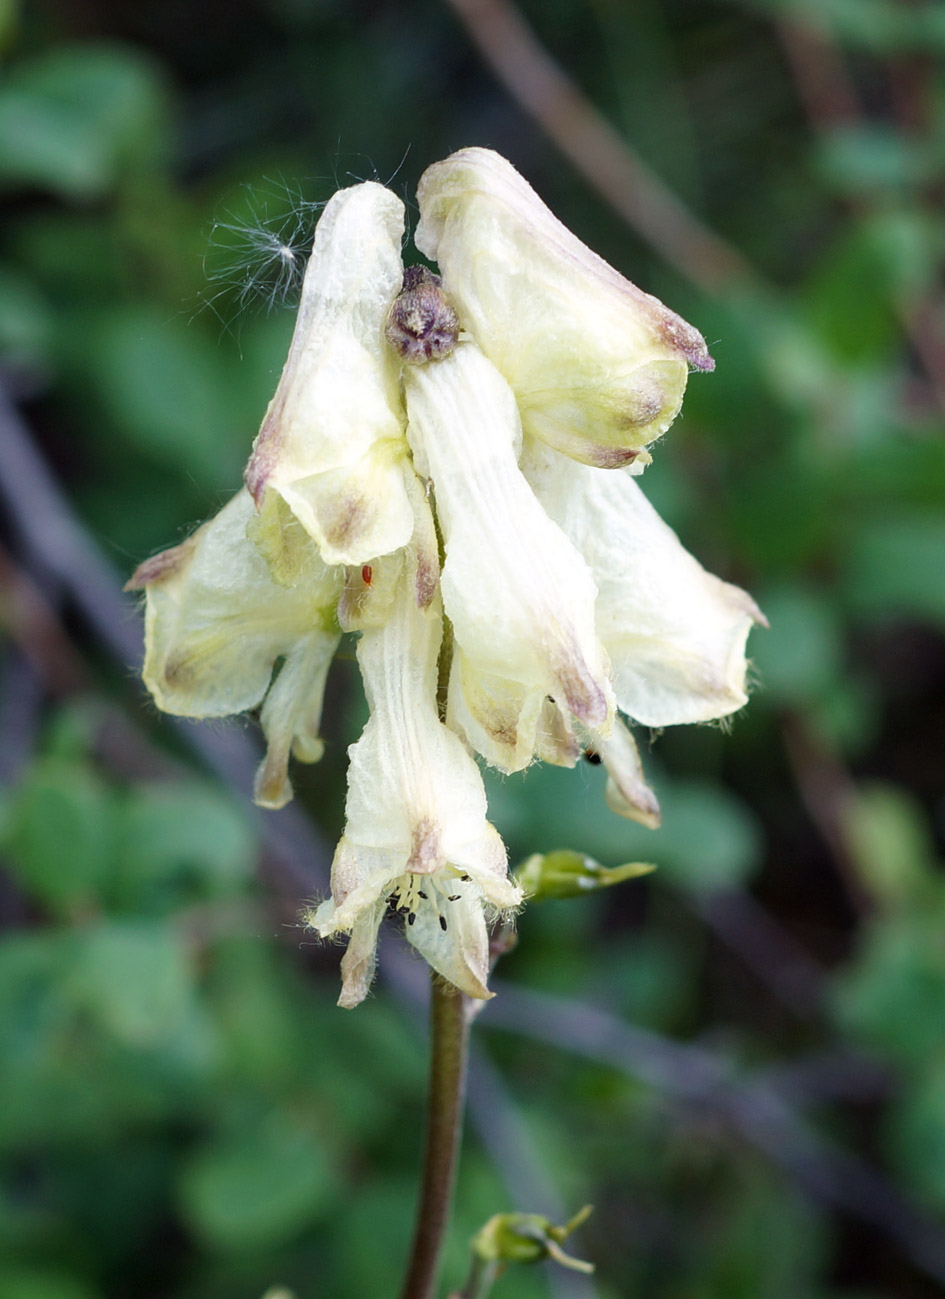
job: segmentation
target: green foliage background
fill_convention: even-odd
[[[617,216],[487,70],[448,4],[279,0],[6,3],[0,4],[0,377],[80,520],[120,575],[212,513],[233,489],[286,352],[293,294],[272,239],[303,253],[317,209],[339,183],[376,175],[410,199],[423,167],[465,143],[498,147],[585,242],[697,324],[712,345],[717,373],[693,378],[684,413],[645,474],[645,489],[702,562],[756,594],[772,625],[753,637],[755,697],[730,727],[670,730],[646,754],[666,814],[663,830],[647,833],[604,812],[598,770],[538,770],[489,785],[492,813],[514,856],[573,846],[611,865],[637,857],[659,863],[655,875],[578,902],[531,907],[476,1037],[498,1073],[473,1079],[486,1139],[469,1134],[450,1249],[449,1281],[460,1283],[465,1239],[495,1210],[598,1205],[576,1248],[599,1264],[593,1287],[524,1269],[497,1286],[498,1295],[668,1299],[911,1299],[945,1291],[945,806],[941,736],[945,730],[945,320],[941,279],[945,246],[945,9],[933,0],[530,0],[521,10],[549,51],[642,158],[755,270],[701,289]],[[391,983],[354,1014],[335,1010],[338,951],[315,949],[295,923],[300,899],[318,890],[342,815],[344,755],[364,712],[350,661],[331,677],[324,763],[298,774],[299,802],[321,833],[290,871],[240,791],[212,776],[184,733],[159,718],[101,630],[112,606],[45,571],[12,511],[0,524],[0,775],[0,1299],[252,1299],[279,1282],[306,1299],[393,1294],[405,1252],[419,1149],[425,1058],[422,1019]],[[0,486],[47,542],[54,530],[0,432]],[[523,1140],[542,1204],[522,1203]],[[613,1016],[586,1050],[577,1043],[601,1011]],[[531,990],[567,999],[546,1015]],[[131,604],[111,632],[134,635]]]

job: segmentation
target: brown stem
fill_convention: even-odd
[[[422,1182],[410,1259],[400,1299],[434,1299],[441,1247],[451,1208],[465,1097],[468,1045],[468,1022],[463,993],[434,973],[431,991],[431,1046],[429,1100]]]

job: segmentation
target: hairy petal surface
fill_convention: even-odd
[[[680,408],[690,367],[707,371],[714,367],[700,333],[657,300],[629,282],[562,225],[510,163],[489,149],[467,148],[426,169],[418,189],[421,220],[414,239],[419,249],[438,262],[445,287],[461,322],[514,389],[526,431],[578,460],[607,468],[629,463],[670,426]]]
[[[265,806],[280,807],[292,796],[286,770],[290,752],[305,762],[322,756],[318,735],[326,673],[340,637],[334,612],[344,578],[341,570],[327,568],[304,533],[292,548],[304,558],[291,585],[281,584],[250,537],[256,518],[252,497],[244,490],[182,544],[143,563],[127,586],[146,591],[146,651],[142,677],[159,707],[168,713],[194,718],[224,717],[254,708],[264,700],[261,719],[269,750],[257,776],[256,800]],[[273,682],[274,667],[279,659],[283,663]]]
[[[408,543],[414,522],[404,479],[409,472],[396,363],[383,338],[389,309],[403,282],[400,249],[403,230],[403,204],[391,191],[372,181],[337,192],[326,205],[317,226],[289,354],[276,392],[264,417],[244,478],[268,525],[279,527],[279,518],[269,503],[273,494],[281,498],[315,541],[326,564],[358,564]]]
[[[606,660],[594,629],[595,584],[584,561],[557,525],[545,513],[517,465],[521,430],[513,394],[499,373],[474,344],[467,341],[442,361],[407,369],[404,378],[408,410],[408,436],[419,471],[430,476],[446,553],[441,581],[445,610],[453,626],[454,646],[449,718],[486,759],[509,772],[528,764],[541,748],[547,696],[589,727],[606,730],[614,712]]]

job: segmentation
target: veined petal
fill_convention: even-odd
[[[257,778],[257,799],[265,806],[280,806],[292,796],[286,773],[290,749],[304,760],[315,760],[322,752],[317,738],[326,672],[340,638],[334,614],[342,583],[342,571],[325,567],[310,540],[303,543],[307,553],[292,585],[281,585],[249,536],[256,517],[252,498],[245,489],[181,545],[142,563],[127,587],[146,591],[146,648],[143,677],[159,708],[172,714],[195,718],[222,717],[255,708],[265,698],[261,718],[269,749]],[[273,671],[278,658],[285,660],[274,682]]]
[[[626,473],[577,466],[552,451],[532,448],[526,458],[526,473],[545,509],[556,520],[589,564],[597,584],[597,630],[611,660],[618,707],[637,721],[653,727],[718,719],[740,708],[747,701],[745,644],[752,624],[765,620],[748,593],[708,573],[683,547],[673,531],[661,520],[634,479]]]
[[[314,540],[328,564],[358,564],[407,544],[414,522],[404,479],[407,455],[395,361],[383,338],[390,306],[402,283],[400,248],[403,226],[403,204],[390,190],[371,181],[337,192],[326,206],[316,228],[313,249],[306,272],[294,336],[280,382],[264,418],[244,477],[259,507],[270,491],[279,494]]]
[[[669,427],[680,407],[690,367],[708,371],[714,367],[701,334],[656,299],[638,289],[582,243],[558,221],[511,164],[489,149],[467,148],[426,169],[417,191],[421,218],[415,237],[416,247],[439,264],[445,286],[461,322],[515,390],[526,431],[580,461],[610,468],[629,462]]]
[[[451,687],[451,707],[469,741],[489,760],[508,770],[517,770],[533,759],[543,700],[549,695],[588,726],[607,729],[613,709],[606,659],[594,630],[595,585],[585,562],[537,501],[516,462],[521,433],[514,397],[499,372],[469,341],[444,359],[404,370],[408,412],[408,436],[419,472],[430,474],[446,551],[441,581],[445,610],[452,624],[456,649]]]
[[[345,587],[338,609],[339,621],[344,631],[358,631],[380,626],[387,620],[401,582],[403,570],[403,555],[398,552],[380,557],[369,564],[349,567],[346,573]],[[438,590],[440,572],[438,541],[433,517],[423,485],[411,469],[406,475],[406,482],[415,517],[415,525],[411,545],[410,573],[413,577],[415,603],[424,609],[431,603]]]
[[[442,610],[438,594],[421,603],[424,587],[418,580],[418,540],[404,558],[400,583],[385,623],[365,628],[358,645],[358,658],[372,714],[360,739],[350,749],[345,830],[332,865],[332,898],[317,909],[310,921],[323,937],[349,931],[355,944],[340,1004],[353,1006],[366,992],[374,959],[367,935],[376,914],[388,901],[406,916],[408,938],[442,975],[472,996],[487,997],[488,947],[484,910],[513,909],[521,900],[521,891],[508,879],[505,846],[486,818],[486,797],[479,770],[459,738],[441,722],[437,712],[438,656],[442,633]],[[421,546],[425,526],[415,530]]]

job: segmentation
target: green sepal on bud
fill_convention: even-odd
[[[613,867],[605,867],[589,856],[570,850],[557,850],[547,854],[533,854],[515,871],[514,878],[524,891],[528,902],[576,897],[648,874],[655,869],[654,863],[632,862]]]
[[[541,1262],[548,1258],[572,1270],[588,1273],[594,1271],[594,1264],[567,1255],[561,1247],[569,1235],[589,1217],[594,1206],[586,1205],[563,1225],[556,1225],[541,1215],[516,1212],[494,1215],[471,1240],[472,1253],[486,1263],[500,1264]]]

